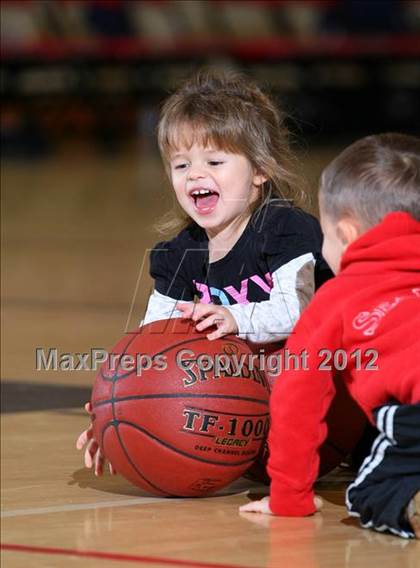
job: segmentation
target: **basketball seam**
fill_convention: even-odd
[[[132,460],[118,430],[119,421],[113,421],[107,424],[102,430],[101,434],[102,438],[102,448],[104,445],[104,436],[105,432],[108,428],[112,426],[117,435],[118,441],[128,461],[138,475],[147,483],[156,490],[168,496],[168,492],[153,483],[146,477]]]
[[[167,442],[161,439],[145,429],[138,425],[125,420],[117,420],[118,425],[121,424],[125,424],[134,428],[138,430],[158,443],[171,450],[190,459],[214,465],[225,467],[234,467],[245,464],[249,462],[254,462],[255,456],[239,462],[231,463],[224,463],[216,461],[208,460],[207,459],[192,455],[182,450],[178,449]]]
[[[203,394],[169,393],[165,394],[138,395],[132,395],[118,398],[113,396],[110,398],[93,404],[93,409],[106,404],[113,404],[117,402],[122,402],[132,400],[145,400],[150,399],[173,398],[211,398],[220,399],[239,400],[247,402],[251,402],[268,406],[268,401],[260,399],[255,399],[250,397],[246,397],[231,395]]]

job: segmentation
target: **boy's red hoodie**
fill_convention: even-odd
[[[307,368],[283,372],[276,381],[271,399],[271,428],[269,438],[270,454],[268,469],[271,478],[270,507],[274,514],[289,516],[302,516],[315,512],[313,487],[319,468],[318,449],[328,435],[324,417],[334,396],[334,354],[344,349],[347,367],[339,373],[350,393],[372,421],[372,410],[391,401],[404,404],[420,402],[420,224],[407,213],[389,213],[382,222],[364,234],[349,246],[342,259],[340,273],[320,289],[302,315],[286,345],[289,352],[299,354],[304,350],[307,354]],[[331,370],[322,369],[329,352]]]

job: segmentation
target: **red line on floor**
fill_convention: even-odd
[[[118,553],[112,553],[89,550],[65,549],[61,548],[34,546],[15,544],[9,544],[5,543],[0,545],[1,549],[6,550],[20,552],[70,556],[75,556],[87,558],[96,558],[105,560],[154,564],[162,564],[172,566],[198,568],[246,568],[242,566],[226,564],[211,563],[187,560],[182,560],[167,558],[143,556],[139,555],[133,555]]]

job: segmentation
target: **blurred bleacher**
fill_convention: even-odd
[[[109,0],[3,0],[1,4],[1,93],[3,101],[0,126],[3,155],[8,156],[41,156],[53,151],[65,140],[94,139],[98,148],[112,154],[127,140],[139,134],[145,140],[152,140],[157,117],[157,105],[180,80],[200,65],[225,65],[245,70],[276,95],[295,118],[293,126],[299,133],[320,140],[345,134],[389,130],[420,131],[420,2],[416,0],[152,0],[137,1]]]

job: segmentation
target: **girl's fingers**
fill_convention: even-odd
[[[90,468],[94,467],[94,471],[96,476],[101,476],[103,473],[103,467],[105,459],[99,446],[97,442],[92,438],[90,433],[91,440],[90,438],[84,454],[84,461],[85,467]],[[88,439],[87,434],[88,430],[79,435],[78,444],[80,440],[80,447],[78,446],[78,449],[81,449],[85,444]],[[115,469],[110,463],[109,468],[111,474],[115,475],[117,473]]]
[[[213,340],[218,339],[224,336],[225,335],[227,335],[227,333],[224,328],[224,326],[221,326],[216,330],[210,333],[206,336],[208,340],[212,341]]]
[[[100,449],[99,447],[96,453],[94,461],[95,465],[95,475],[97,476],[101,476],[103,472],[103,468],[104,458]]]
[[[85,445],[93,436],[93,429],[91,425],[88,429],[83,431],[79,436],[76,442],[76,449],[81,450]]]
[[[198,323],[196,326],[197,331],[201,331],[211,326],[215,325],[219,326],[220,325],[224,322],[224,319],[218,314],[212,314],[207,317]]]
[[[176,305],[176,309],[182,313],[182,317],[186,319],[191,318],[192,315],[194,310],[194,303],[177,303]]]
[[[91,468],[94,462],[94,459],[98,449],[98,444],[93,438],[89,443],[85,451],[84,458],[85,465],[87,468]]]
[[[89,427],[80,434],[76,442],[76,449],[81,450],[89,440],[91,440],[93,436],[93,428],[91,424],[90,423]],[[90,415],[92,415],[93,411],[91,402],[89,400],[84,406],[85,411]]]
[[[81,450],[84,446],[86,443],[88,439],[87,434],[87,430],[86,430],[82,432],[77,439],[76,444],[76,448],[79,450]]]
[[[215,310],[215,306],[210,304],[209,305],[197,303],[195,304],[194,305],[193,312],[191,318],[192,320],[196,322],[212,314],[214,314]]]
[[[91,468],[93,463],[92,457],[88,449],[88,447],[85,451],[84,456],[84,463],[86,468]]]

